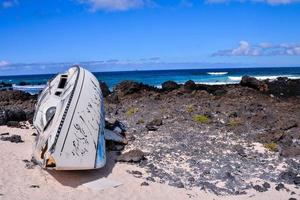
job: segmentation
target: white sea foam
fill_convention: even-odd
[[[221,82],[204,82],[198,81],[200,82],[195,82],[196,84],[211,85],[221,85],[234,84],[238,84],[238,82],[231,81],[223,82],[219,81]],[[161,89],[162,87],[162,85],[157,85],[154,87]],[[183,83],[177,82],[179,83],[177,84],[185,84]]]
[[[236,76],[238,77],[232,76],[228,76],[228,79],[232,81],[240,81],[242,78],[242,76]]]
[[[229,73],[227,72],[207,72],[207,74],[212,75],[225,75]]]
[[[16,90],[36,90],[34,89],[38,90],[42,89],[47,85],[26,85],[22,86],[14,84],[13,85],[13,89]]]
[[[275,75],[271,76],[255,76],[253,77],[259,80],[264,80],[268,79],[273,80],[278,78],[279,77],[286,77],[290,79],[300,79],[300,76],[290,75]],[[232,81],[241,81],[242,77],[243,76],[229,76],[228,79]]]
[[[213,85],[220,85],[233,84],[237,84],[241,81],[242,77],[243,76],[228,76],[228,81],[210,81],[212,82],[206,81],[195,81],[196,84]],[[300,79],[300,76],[292,75],[274,75],[272,76],[253,76],[257,79],[260,80],[264,80],[268,79],[273,80],[279,77],[286,77],[290,79]],[[161,89],[162,87],[162,85],[155,85],[155,87]],[[177,81],[178,84],[184,84],[185,82],[180,81],[182,82]]]
[[[229,81],[227,82],[194,82],[197,84],[212,85],[222,85],[233,84],[237,84],[237,82]]]

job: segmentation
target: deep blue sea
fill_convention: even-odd
[[[175,81],[179,83],[183,83],[189,80],[192,80],[198,83],[211,84],[228,84],[239,83],[243,75],[248,75],[253,76],[259,79],[274,79],[280,76],[288,77],[294,79],[300,79],[300,67],[285,67],[283,68],[250,68],[208,69],[195,69],[173,70],[138,71],[107,72],[95,72],[94,75],[100,80],[106,82],[111,89],[118,83],[124,80],[131,80],[155,86],[160,87],[163,82],[169,80]],[[14,89],[24,90],[31,93],[36,93],[40,91],[50,78],[51,79],[56,74],[45,74],[43,75],[32,75],[10,76],[0,76],[0,82],[2,81],[14,84]],[[25,82],[31,85],[26,87],[18,88],[19,82]]]

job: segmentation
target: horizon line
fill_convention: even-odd
[[[139,69],[133,70],[121,70],[103,71],[90,71],[93,73],[109,73],[128,72],[138,72],[157,71],[171,71],[190,70],[216,70],[235,69],[253,69],[258,68],[262,69],[275,68],[300,68],[300,64],[298,67],[298,65],[296,66],[261,66],[255,67],[251,66],[243,67],[224,67],[220,68],[220,67],[213,68],[209,67],[199,68],[182,68],[164,69],[156,69],[152,70],[148,69],[144,69],[138,70]],[[43,75],[53,75],[58,74],[64,71],[66,70],[54,73],[39,73],[25,74],[21,74],[13,75],[15,74],[0,75],[0,77],[16,76],[20,76]],[[71,67],[77,65],[75,64],[73,65],[69,66]]]

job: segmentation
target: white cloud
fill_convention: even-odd
[[[267,2],[269,4],[273,5],[284,4],[299,3],[300,1],[298,0],[267,0],[262,2]]]
[[[4,67],[10,64],[9,63],[9,62],[2,60],[0,60],[0,67]]]
[[[288,44],[284,43],[277,45],[273,45],[270,43],[266,43],[266,42],[258,44],[259,45],[251,45],[246,41],[240,41],[238,47],[231,49],[217,51],[217,52],[212,55],[215,56],[276,56],[280,55],[289,56],[300,56],[300,44]]]
[[[109,11],[122,11],[139,8],[143,7],[151,1],[147,0],[79,0],[80,3],[83,3],[88,5],[92,11],[104,10]]]
[[[207,3],[224,3],[237,2],[241,2],[241,3],[245,2],[262,3],[266,3],[272,5],[280,5],[285,4],[300,3],[300,0],[206,0]]]

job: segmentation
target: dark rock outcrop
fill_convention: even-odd
[[[264,83],[253,77],[247,76],[243,76],[241,82],[239,83],[243,86],[252,88],[258,90],[262,92],[264,92],[268,91],[268,86]]]
[[[295,178],[297,177],[297,173],[296,173],[292,171],[288,171],[280,173],[279,178],[281,180],[287,183],[291,183],[290,184],[294,183]]]
[[[171,91],[179,88],[180,86],[180,85],[173,81],[167,81],[163,83],[162,84],[162,90],[167,91]]]
[[[9,127],[20,128],[20,123],[17,121],[9,121],[5,124]]]
[[[151,86],[136,82],[132,81],[122,81],[122,82],[116,85],[113,92],[117,94],[119,96],[117,97],[122,97],[128,95],[141,92],[144,91],[156,91],[157,89]]]
[[[11,108],[10,110],[6,110],[7,120],[8,121],[26,121],[27,119],[25,111],[19,108]]]
[[[9,141],[13,143],[20,143],[24,142],[21,137],[20,135],[13,135],[11,136],[4,136],[0,137],[0,140],[5,141]]]
[[[291,79],[280,77],[275,80],[269,80],[265,81],[265,83],[268,87],[268,93],[272,94],[276,96],[284,97],[299,96],[300,96],[300,79],[293,80]]]
[[[100,86],[103,96],[103,97],[107,97],[110,93],[111,95],[111,90],[110,92],[109,88],[105,82],[101,81],[99,82]]]
[[[193,91],[197,89],[197,86],[195,82],[191,80],[190,80],[186,82],[185,82],[184,86],[184,90],[189,92]]]
[[[253,77],[247,76],[243,76],[243,77],[240,83],[243,86],[252,88],[265,93],[267,94],[271,94],[275,96],[281,97],[285,97],[300,96],[300,79],[292,80],[294,79],[289,79],[285,77],[280,77],[274,80],[267,80],[261,81]]]
[[[1,91],[0,96],[0,102],[6,101],[10,102],[11,101],[22,101],[22,102],[32,99],[36,99],[37,95],[31,95],[31,94],[20,91]]]
[[[118,95],[116,93],[112,93],[106,97],[106,100],[110,103],[116,104],[120,103]]]
[[[0,91],[0,125],[4,125],[8,123],[7,122],[11,121],[15,121],[19,122],[22,121],[26,121],[28,120],[31,124],[34,114],[35,104],[37,100],[37,95],[31,95],[27,93],[20,91]]]
[[[208,92],[209,93],[217,96],[226,94],[227,93],[227,89],[226,91],[225,86],[221,85],[211,85],[197,84],[197,90],[203,90]]]
[[[0,126],[5,125],[7,121],[7,116],[5,111],[1,109],[0,110]]]

